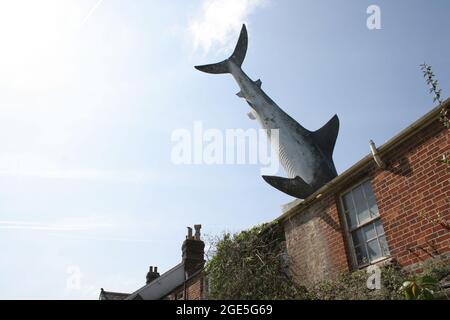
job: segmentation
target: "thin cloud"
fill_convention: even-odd
[[[192,36],[195,50],[202,49],[206,55],[213,46],[220,46],[220,50],[226,50],[234,45],[234,41],[242,25],[252,12],[266,4],[268,0],[204,0],[201,8],[199,14],[190,21],[189,26],[189,31]]]
[[[82,222],[57,222],[59,221],[39,222],[15,221],[9,220],[0,220],[0,229],[32,230],[43,231],[84,231],[104,229],[110,229],[116,227],[115,224],[107,222],[86,221]]]
[[[192,180],[188,172],[179,171],[165,172],[155,168],[144,170],[114,170],[110,171],[104,170],[75,170],[57,169],[53,170],[32,168],[28,169],[17,169],[7,163],[3,167],[0,160],[0,177],[11,178],[46,179],[58,181],[66,183],[75,182],[91,182],[113,184],[148,185],[152,185],[156,187],[163,188],[170,187],[171,189],[175,187],[200,187],[201,185]],[[219,184],[223,187],[224,180]]]
[[[143,181],[145,177],[145,173],[139,172],[118,172],[110,171],[88,170],[0,170],[0,176],[7,177],[24,177],[37,178],[52,179],[75,180],[102,181],[110,182],[133,183],[138,183]]]
[[[141,228],[147,224],[145,223],[134,224],[127,220],[114,221],[107,218],[86,218],[82,219],[73,219],[57,221],[44,221],[6,220],[0,220],[0,230],[15,230],[45,232],[47,235],[50,232],[58,232],[55,234],[66,238],[73,239],[113,242],[136,243],[158,243],[158,240],[141,237],[135,235],[136,231],[142,233]],[[156,232],[156,227],[162,223],[156,223],[152,218],[152,232]],[[108,232],[121,233],[121,236],[108,235],[102,232]],[[132,234],[130,237],[126,234]],[[94,230],[94,234],[90,233]]]

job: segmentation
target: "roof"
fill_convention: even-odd
[[[101,288],[100,296],[100,300],[124,300],[131,294],[127,293],[111,292],[105,291]]]
[[[162,298],[183,284],[185,280],[185,272],[184,263],[180,263],[151,282],[129,295],[126,299],[129,300],[143,299],[144,300],[157,300]]]
[[[327,194],[334,192],[339,187],[346,183],[353,177],[359,174],[375,163],[372,154],[369,154],[345,171],[323,186],[321,188],[305,199],[297,199],[283,206],[283,214],[276,219],[282,221],[286,220],[305,209],[317,199]],[[441,104],[435,107],[422,117],[417,120],[378,148],[377,147],[378,153],[381,157],[388,152],[439,118],[442,108],[450,108],[450,99],[448,99]]]

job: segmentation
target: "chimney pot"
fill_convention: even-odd
[[[159,277],[160,276],[158,272],[157,271],[157,267],[150,266],[149,269],[149,271],[146,276],[146,284],[148,284]]]
[[[205,244],[200,238],[200,233],[201,225],[194,225],[195,231],[195,239],[192,235],[192,228],[188,227],[188,234],[183,244],[182,249],[182,260],[185,268],[185,272],[187,272],[188,277],[200,270],[204,267],[205,260],[204,259],[204,250]]]
[[[201,233],[200,232],[201,228],[201,224],[196,224],[195,226],[194,224],[195,232],[195,238],[196,240],[200,240]]]

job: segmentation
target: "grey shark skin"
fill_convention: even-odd
[[[265,130],[279,129],[279,156],[281,164],[289,178],[270,176],[263,176],[264,180],[274,187],[283,192],[297,198],[304,199],[313,193],[325,184],[338,175],[332,159],[332,155],[339,129],[339,119],[336,115],[320,129],[314,132],[307,130],[282,110],[261,88],[261,80],[253,81],[240,69],[246,54],[248,43],[247,28],[243,25],[237,45],[231,57],[219,63],[194,67],[206,73],[219,74],[230,73],[238,84],[240,88],[239,97],[244,98],[253,110],[249,114],[250,118],[257,120]]]

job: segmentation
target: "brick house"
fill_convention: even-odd
[[[292,274],[299,283],[308,285],[346,272],[350,272],[374,264],[381,264],[393,261],[408,269],[414,269],[419,263],[437,256],[450,257],[450,234],[449,230],[450,212],[450,171],[447,165],[438,162],[450,149],[448,130],[439,121],[441,109],[450,107],[450,99],[441,106],[435,108],[378,148],[341,174],[304,200],[296,200],[284,206],[282,215],[277,219],[284,228],[287,253],[291,259]],[[196,233],[194,237],[190,229],[182,248],[183,258],[181,263],[160,276],[151,266],[146,285],[132,294],[127,294],[101,291],[99,299],[207,299],[206,278],[204,271],[204,243],[200,239],[200,225],[195,225]]]
[[[442,108],[449,108],[450,100],[446,100],[443,106],[435,108],[374,151],[374,155],[368,155],[306,199],[294,201],[283,207],[283,213],[278,219],[283,225],[285,232],[287,252],[292,260],[292,273],[299,283],[310,284],[346,272],[366,267],[368,265],[393,261],[408,269],[412,269],[421,262],[437,256],[446,257],[450,251],[450,234],[449,230],[450,208],[450,175],[448,166],[437,161],[450,151],[449,136],[448,131],[439,120]]]
[[[123,293],[101,290],[99,300],[180,300],[184,299],[189,300],[197,300],[206,299],[206,279],[204,273],[204,249],[205,245],[200,236],[201,225],[195,225],[195,235],[192,235],[192,228],[188,227],[188,233],[182,247],[182,262],[161,275],[158,272],[157,267],[150,266],[149,271],[146,276],[146,284],[142,287],[132,293]]]

